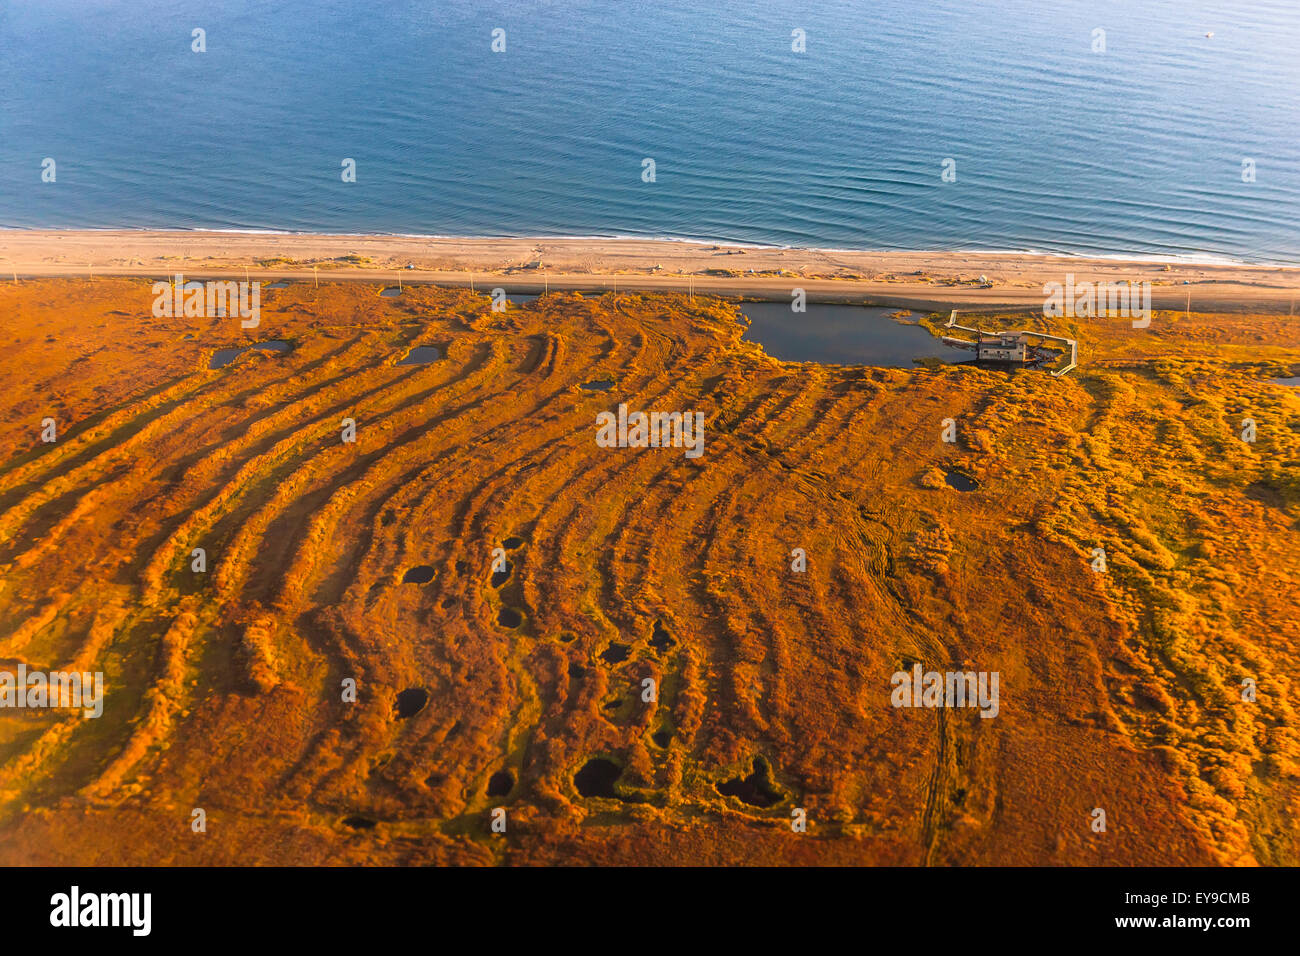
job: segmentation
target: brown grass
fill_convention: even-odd
[[[1266,383],[1267,374],[1300,367],[1300,331],[1287,317],[1160,314],[1140,333],[1121,320],[1063,323],[1054,330],[1079,337],[1082,368],[1064,378],[953,367],[917,371],[782,364],[743,339],[731,305],[702,297],[560,294],[495,315],[482,294],[411,288],[395,300],[360,285],[302,284],[264,294],[261,328],[243,333],[234,319],[153,319],[145,280],[39,280],[1,287],[0,667],[103,669],[108,699],[99,721],[59,712],[0,711],[0,863],[775,863],[1294,864],[1300,862],[1296,712],[1300,393]],[[1001,714],[891,708],[890,674],[916,660],[928,668],[999,671]],[[597,448],[593,416],[623,400],[634,409],[705,412],[706,453]],[[718,792],[717,783],[750,774],[756,755],[768,761],[782,800],[765,810]],[[622,766],[614,800],[579,796],[573,774],[598,755]],[[288,354],[250,352],[222,370],[206,367],[215,348],[274,337],[293,342]],[[502,587],[489,583],[492,549],[521,536]],[[394,366],[414,344],[438,344],[448,358],[426,366]],[[396,694],[414,686],[430,692],[423,711],[399,721]],[[486,796],[488,778],[507,768],[517,781],[508,798]],[[952,465],[981,483],[963,494],[941,480]],[[611,665],[600,656],[612,641],[631,645],[630,659]],[[508,834],[489,832],[491,807],[508,808]],[[648,643],[659,620],[676,643],[660,652]],[[436,569],[429,584],[401,583],[417,564]],[[808,809],[809,833],[790,832],[791,808]],[[38,441],[47,414],[60,425],[56,445]],[[958,420],[958,444],[939,441],[943,418]],[[208,833],[190,832],[191,808],[207,810]],[[1091,548],[1106,548],[1109,573],[1091,571]],[[518,629],[497,623],[503,605],[523,612]],[[190,572],[194,547],[207,549],[208,573]],[[1107,810],[1108,833],[1090,831],[1092,808]],[[794,547],[808,552],[807,574],[789,571]],[[1239,699],[1244,676],[1258,681],[1257,703]],[[1242,417],[1257,421],[1257,442],[1239,440]],[[658,681],[658,702],[641,702],[643,678]],[[358,703],[341,701],[343,679],[357,680]],[[615,379],[609,393],[577,388],[595,378]],[[347,417],[357,420],[357,444],[339,440]]]

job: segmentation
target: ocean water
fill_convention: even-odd
[[[0,5],[0,227],[199,228],[447,235],[636,235],[843,248],[1016,250],[1300,262],[1300,4],[1293,0],[818,0],[524,0],[492,3],[481,0],[212,0],[5,0]],[[191,52],[193,29],[206,30],[206,53]],[[356,160],[356,183],[341,181],[343,159]],[[491,52],[492,30],[505,29],[506,52]],[[56,160],[56,182],[41,182],[45,157]],[[806,53],[791,51],[794,29],[806,31]],[[955,160],[956,182],[942,181],[944,160]],[[1244,159],[1254,160],[1255,182],[1243,182]],[[655,161],[655,182],[642,181],[646,158]],[[1105,31],[1105,52],[1093,52],[1097,28]]]

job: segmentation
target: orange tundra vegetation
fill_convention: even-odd
[[[559,293],[494,314],[486,294],[412,287],[392,299],[361,283],[263,289],[261,327],[241,331],[237,318],[154,318],[145,279],[68,279],[0,286],[0,667],[105,672],[104,712],[97,720],[63,710],[0,710],[0,862],[7,864],[466,863],[1299,864],[1300,754],[1296,718],[1300,391],[1267,382],[1300,366],[1300,326],[1286,316],[1155,314],[1147,331],[1120,320],[1038,321],[1040,328],[1079,339],[1082,367],[1064,378],[954,366],[908,370],[779,363],[746,338],[733,303],[701,297]],[[999,673],[999,712],[891,707],[891,675],[914,666]],[[707,450],[598,447],[594,420],[616,406],[704,413]],[[289,343],[209,368],[215,350],[270,339]],[[396,364],[419,344],[444,354],[429,364]],[[57,420],[57,442],[39,440],[44,417]],[[957,422],[956,444],[939,440],[944,418]],[[965,492],[940,479],[956,469],[969,478]],[[491,831],[495,807],[506,809],[506,833]],[[807,833],[791,828],[795,808],[807,810]],[[1092,831],[1093,809],[1106,810],[1107,832]],[[793,549],[807,552],[807,572],[792,571]],[[1092,570],[1094,547],[1107,552],[1106,573]],[[1240,439],[1243,418],[1257,423],[1255,442]]]

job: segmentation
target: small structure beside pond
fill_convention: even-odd
[[[1042,342],[1059,342],[1069,346],[1069,361],[1062,367],[1051,372],[1052,376],[1060,376],[1075,368],[1077,363],[1077,340],[1047,334],[1031,330],[988,332],[978,328],[956,325],[957,311],[953,310],[945,327],[975,334],[975,340],[946,336],[941,339],[945,344],[955,347],[975,351],[977,361],[1004,364],[1026,365],[1048,361],[1055,353],[1063,354],[1063,350],[1054,349],[1043,346]]]

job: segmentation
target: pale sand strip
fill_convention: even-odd
[[[1300,293],[1300,267],[1123,260],[1010,253],[886,252],[761,248],[721,244],[632,239],[497,239],[306,235],[178,231],[46,231],[0,230],[0,277],[129,275],[159,278],[179,273],[196,278],[255,276],[262,279],[356,279],[378,283],[429,282],[445,285],[501,286],[512,292],[552,289],[696,292],[788,300],[794,287],[803,288],[811,301],[869,301],[884,305],[982,308],[998,305],[1042,306],[1044,283],[1064,281],[1068,272],[1078,281],[1150,281],[1155,308],[1186,308],[1200,311],[1242,309],[1291,312]],[[979,277],[986,276],[992,287],[980,286]]]

